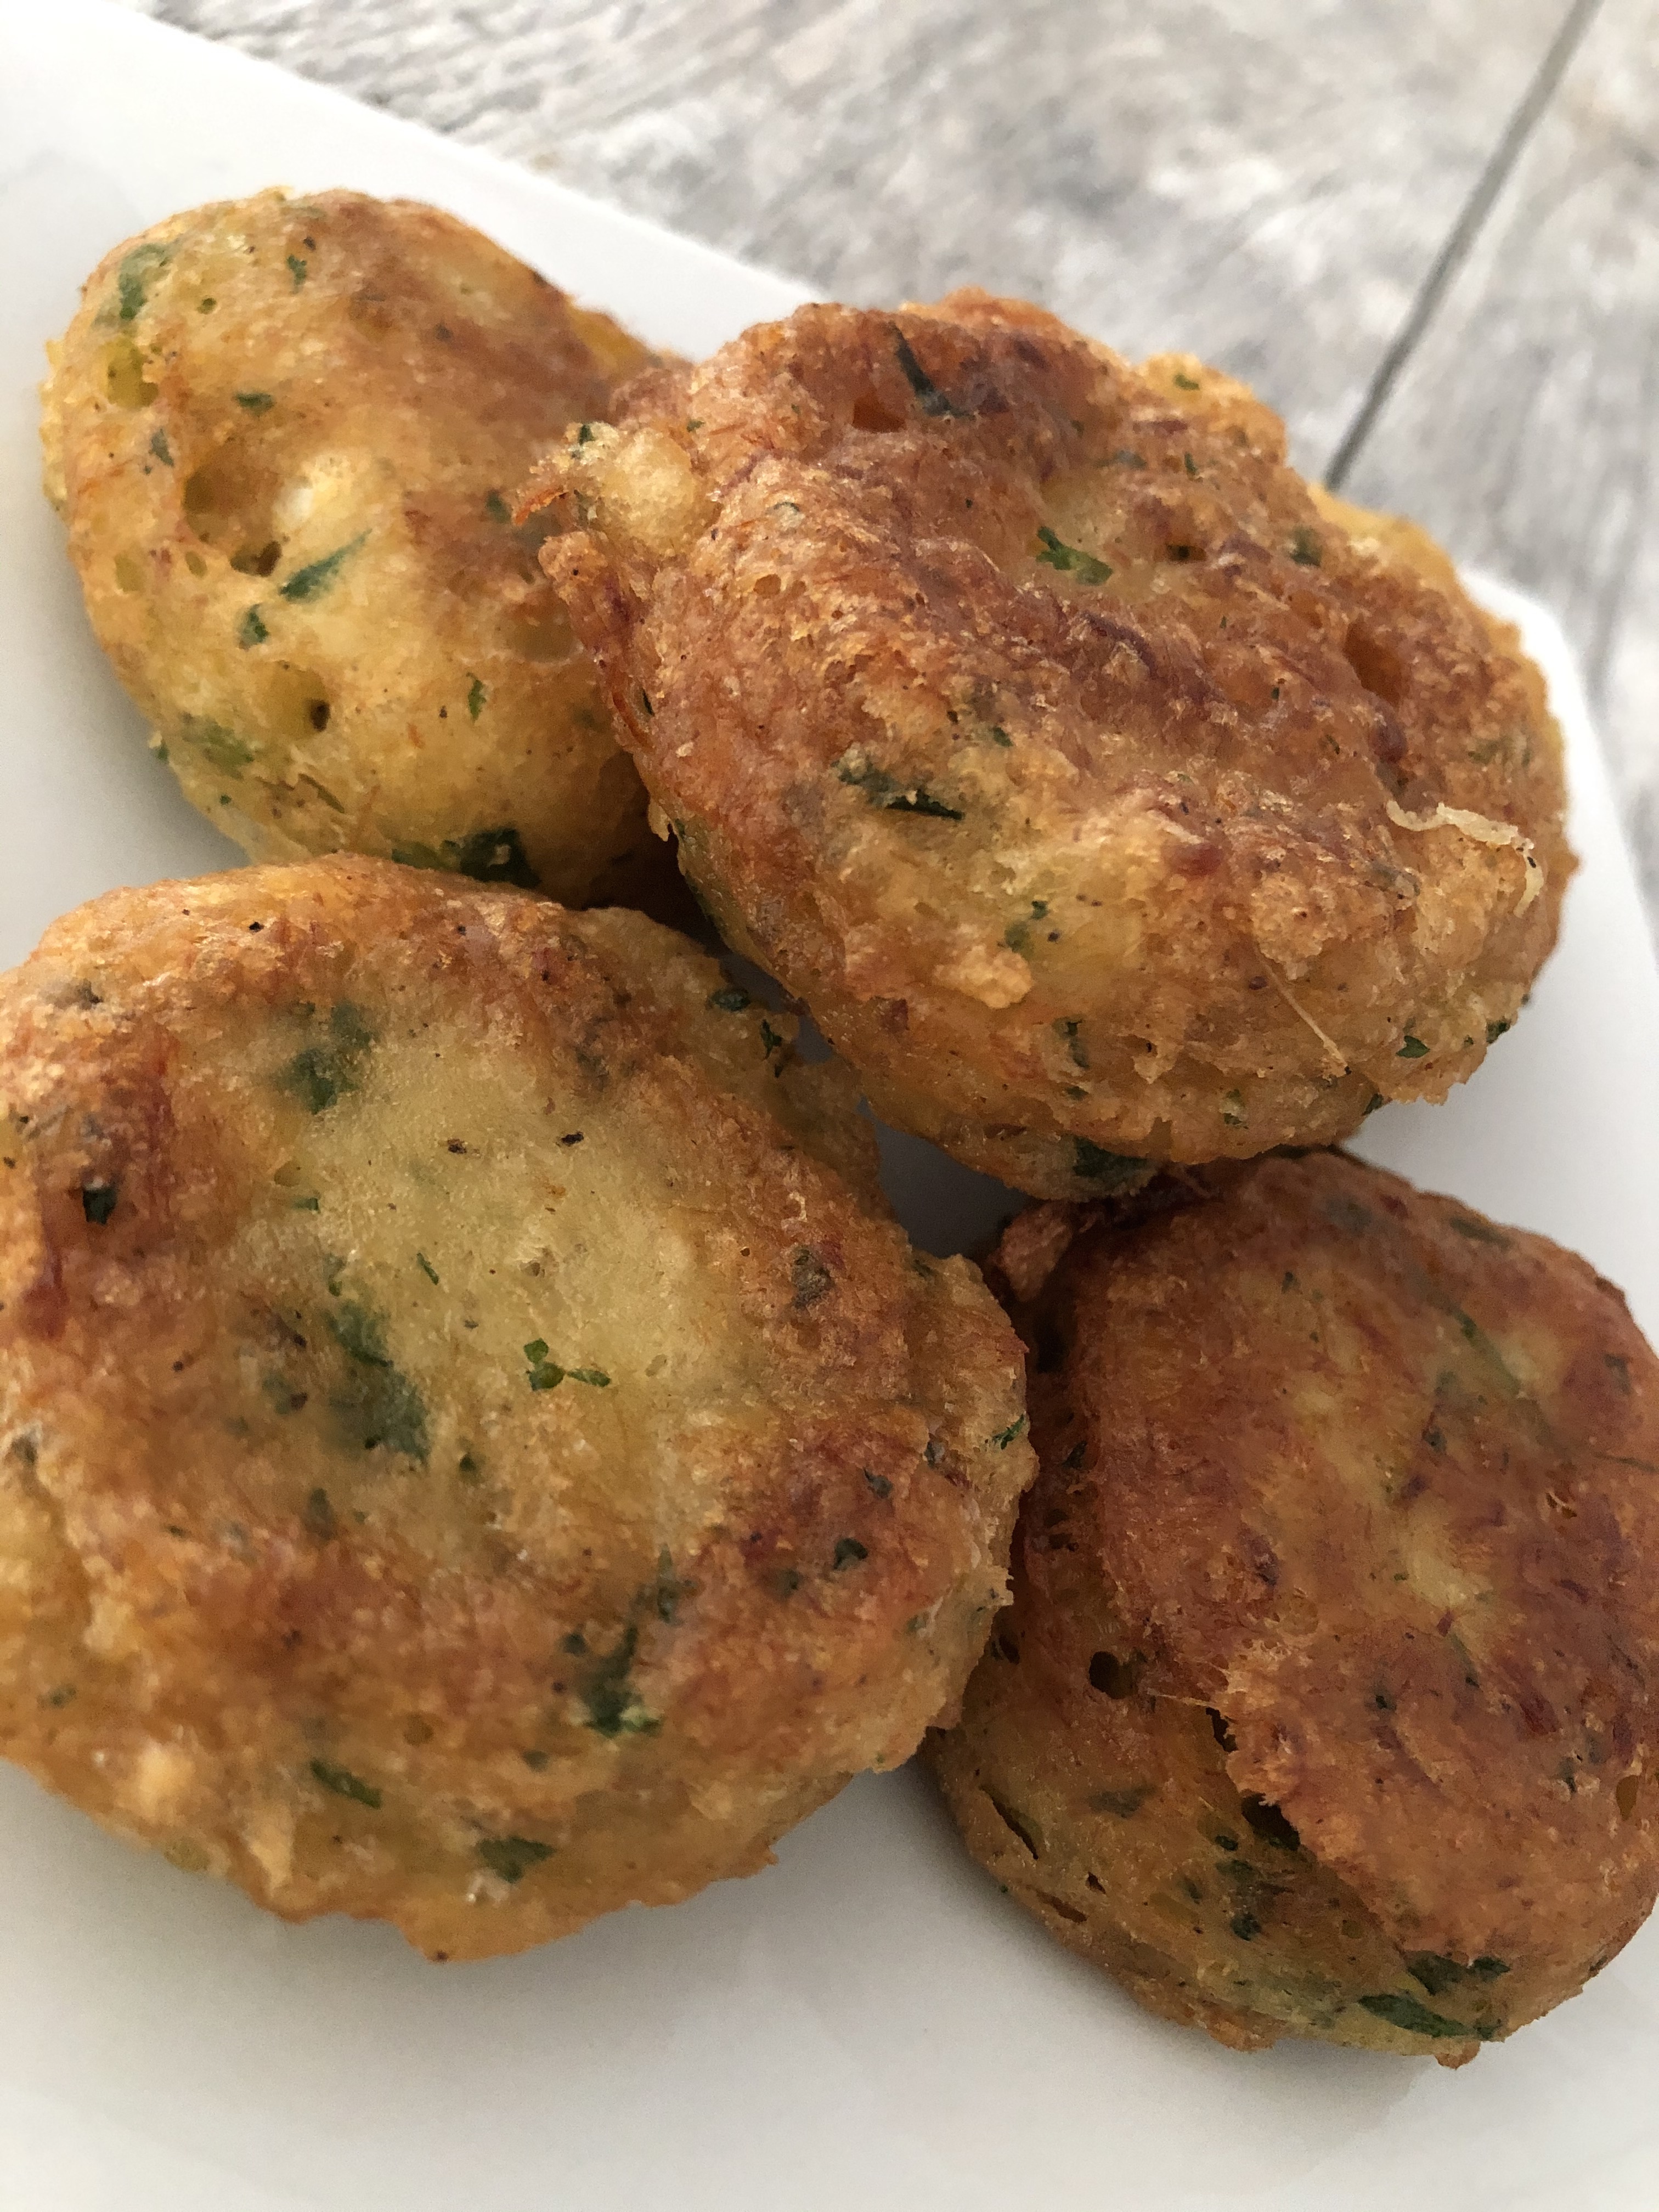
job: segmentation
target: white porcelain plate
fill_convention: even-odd
[[[1649,2212],[1659,2200],[1659,1927],[1650,1925],[1580,1998],[1464,2069],[1293,2045],[1245,2057],[1153,2020],[1051,1942],[969,1863],[920,1775],[864,1779],[784,1842],[775,1869],[665,1911],[632,1911],[517,1960],[436,1969],[387,1930],[333,1920],[289,1929],[222,1888],[114,1842],[13,1770],[0,1768],[0,2207],[6,2212],[1400,2212],[1424,2203],[1503,2212]],[[68,322],[81,279],[112,243],[175,209],[280,182],[422,197],[448,207],[650,338],[694,353],[805,296],[795,287],[282,74],[91,0],[0,0],[0,965],[19,959],[57,913],[110,886],[229,866],[239,857],[182,801],[89,638],[57,523],[39,495],[33,400],[44,341]],[[1486,586],[1546,668],[1571,746],[1579,877],[1560,947],[1516,1031],[1445,1109],[1389,1109],[1367,1126],[1366,1152],[1502,1218],[1559,1237],[1623,1285],[1650,1335],[1659,1334],[1659,977],[1579,687],[1556,626],[1536,605]],[[979,1232],[1002,1195],[908,1144],[890,1159],[901,1210],[936,1248]]]

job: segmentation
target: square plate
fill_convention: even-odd
[[[0,2202],[9,2212],[518,2212],[531,2205],[574,2212],[902,2212],[1114,2207],[1137,2212],[1395,2212],[1428,2196],[1465,2207],[1645,2212],[1659,2197],[1659,1926],[1650,1925],[1581,1998],[1464,2070],[1295,2044],[1245,2058],[1151,2018],[1006,1902],[966,1858],[919,1774],[865,1778],[784,1841],[775,1869],[666,1911],[622,1913],[550,1949],[477,1966],[429,1967],[387,1929],[331,1920],[291,1929],[223,1889],[125,1848],[14,1770],[0,1769]],[[173,210],[277,182],[411,195],[444,204],[655,341],[695,353],[806,296],[799,288],[285,75],[91,0],[0,0],[0,204],[9,264],[0,337],[0,769],[10,796],[0,836],[0,963],[20,959],[52,915],[109,886],[232,865],[240,858],[180,798],[88,634],[57,522],[39,495],[33,386],[85,275],[109,245]],[[1544,666],[1569,740],[1581,874],[1568,899],[1564,939],[1516,1034],[1443,1109],[1389,1109],[1366,1127],[1367,1155],[1581,1250],[1625,1287],[1648,1334],[1659,1334],[1659,975],[1581,690],[1559,632],[1541,608],[1482,584]],[[1012,1201],[911,1141],[888,1155],[900,1210],[936,1249],[969,1241]]]

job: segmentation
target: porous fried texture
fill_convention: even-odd
[[[256,859],[354,849],[546,890],[573,902],[616,896],[661,872],[638,781],[617,744],[596,676],[536,557],[544,529],[515,530],[506,503],[532,457],[573,418],[605,413],[617,382],[656,358],[605,316],[589,313],[466,225],[432,208],[337,191],[295,198],[275,191],[178,215],[112,251],[91,277],[43,392],[46,489],[64,514],[92,626],[191,800]]]
[[[1028,1192],[1075,1198],[1132,1182],[1143,1159],[1198,1162],[1346,1134],[1374,1100],[1443,1098],[1512,1020],[1553,940],[1567,874],[1560,738],[1513,630],[1476,609],[1422,533],[1322,497],[1285,464],[1282,426],[1245,388],[1182,355],[1133,367],[1035,308],[969,292],[897,314],[818,306],[744,334],[702,365],[636,386],[617,427],[552,455],[524,495],[526,512],[551,501],[578,526],[542,552],[609,684],[622,735],[680,844],[682,864],[732,939],[806,1002],[885,1116]]]
[[[232,1880],[286,1918],[335,1911],[388,1919],[434,1958],[514,1952],[632,1900],[662,1904],[767,1863],[772,1840],[861,1769],[897,1764],[956,1699],[1004,1592],[1015,1496],[1030,1474],[1018,1340],[973,1268],[914,1254],[875,1194],[872,1149],[844,1072],[794,1064],[788,1018],[764,1014],[681,939],[626,910],[588,912],[359,859],[112,893],[60,921],[0,994],[0,1748],[118,1833]]]
[[[1031,1406],[1041,1469],[1016,1535],[1015,1598],[969,1688],[961,1728],[930,1741],[931,1759],[971,1850],[1061,1941],[1110,1971],[1150,2008],[1248,2049],[1289,2034],[1461,2062],[1576,1993],[1642,1923],[1659,1883],[1659,1367],[1615,1290],[1576,1256],[1334,1153],[1207,1170],[1165,1199],[1183,1206],[1129,1227],[1089,1224],[1086,1210],[1040,1208],[1004,1239],[1005,1279],[1040,1292],[1021,1317],[1041,1350]]]

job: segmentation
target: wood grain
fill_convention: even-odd
[[[1246,377],[1287,416],[1304,461],[1322,461],[1334,445],[1568,8],[1565,0],[1505,0],[1497,38],[1491,0],[1437,0],[1431,36],[1419,0],[1194,0],[1156,9],[1111,0],[665,0],[595,6],[591,0],[527,0],[488,8],[423,0],[161,0],[158,15],[276,58],[854,301],[932,296],[965,280],[1035,297],[1133,353],[1187,345]]]
[[[1659,0],[136,0],[149,12],[288,65],[852,300],[927,297],[966,280],[1034,296],[1133,353],[1186,344],[1244,376],[1286,416],[1297,461],[1317,471],[1346,447],[1353,495],[1417,514],[1457,552],[1529,586],[1558,608],[1589,670],[1656,915],[1659,912],[1659,516],[1650,472],[1659,337]],[[1557,83],[1546,58],[1589,17],[1591,24]]]
[[[1650,0],[1607,0],[1363,447],[1348,481],[1353,497],[1411,511],[1458,555],[1510,578],[1553,604],[1583,660],[1601,729],[1620,782],[1651,914],[1659,914],[1659,501],[1655,498],[1659,428],[1659,12]]]

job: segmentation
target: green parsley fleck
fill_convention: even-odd
[[[760,1027],[760,1034],[763,1047],[763,1056],[769,1059],[774,1053],[781,1050],[787,1042],[782,1035],[773,1030],[769,1022],[763,1016]]]
[[[216,299],[211,295],[202,299],[198,303],[198,311],[204,313],[211,313],[216,307]]]
[[[750,995],[738,985],[727,985],[711,993],[705,1002],[708,1008],[730,1013],[741,1012],[751,1004]]]
[[[1322,546],[1319,537],[1311,528],[1301,525],[1293,533],[1290,547],[1291,559],[1296,564],[1316,567],[1322,564]]]
[[[1082,1070],[1089,1070],[1090,1062],[1087,1048],[1080,1036],[1081,1018],[1062,1018],[1053,1023],[1054,1030],[1066,1042],[1070,1056],[1074,1065]]]
[[[890,1497],[893,1486],[890,1480],[866,1468],[862,1471],[865,1481],[875,1496],[882,1500]]]
[[[249,605],[244,611],[237,626],[236,635],[239,646],[246,650],[267,641],[269,632],[257,604]]]
[[[1426,1043],[1416,1036],[1407,1033],[1396,1057],[1414,1060],[1427,1055],[1430,1049]]]
[[[149,450],[162,465],[172,467],[175,465],[166,434],[165,428],[158,428],[150,438]]]
[[[849,1535],[843,1535],[835,1544],[833,1557],[833,1571],[840,1571],[851,1565],[865,1561],[869,1556],[868,1548],[858,1540]]]
[[[83,1186],[81,1194],[84,1217],[88,1223],[100,1226],[106,1225],[112,1217],[118,1201],[118,1186],[113,1183],[97,1183]]]
[[[1183,458],[1185,471],[1189,477],[1196,477],[1200,472],[1192,454],[1185,452]]]
[[[1113,1152],[1083,1137],[1073,1139],[1073,1173],[1080,1179],[1095,1182],[1109,1192],[1123,1189],[1146,1180],[1151,1171],[1146,1160]]]
[[[665,1546],[659,1553],[657,1579],[650,1595],[658,1618],[667,1626],[678,1626],[678,1609],[681,1601],[696,1594],[701,1585],[696,1581],[678,1577],[675,1574],[671,1551]]]
[[[994,1434],[988,1441],[998,1449],[1005,1450],[1025,1432],[1028,1424],[1028,1417],[1023,1413],[1017,1420],[1003,1430]]]
[[[364,531],[352,540],[297,571],[279,587],[282,597],[293,603],[307,603],[320,596],[331,587],[344,562],[363,544],[370,532]]]
[[[921,784],[902,785],[894,776],[870,763],[860,747],[852,749],[835,764],[841,782],[862,791],[868,802],[880,809],[955,821],[963,820],[963,811],[948,805]]]
[[[1487,1022],[1486,1035],[1488,1046],[1492,1044],[1513,1026],[1512,1022],[1505,1018]]]
[[[1012,740],[1006,730],[1001,726],[993,725],[988,727],[988,734],[992,741],[1000,748],[1012,749]]]
[[[135,247],[122,258],[117,275],[118,321],[125,324],[134,320],[147,303],[151,285],[171,257],[171,246],[159,242],[148,242]]]
[[[491,489],[487,495],[484,503],[485,514],[489,520],[501,525],[509,525],[512,519],[510,509],[499,489]]]
[[[343,1767],[332,1765],[318,1758],[310,1762],[311,1773],[317,1781],[334,1794],[375,1810],[380,1809],[383,1801],[381,1790]]]
[[[556,1389],[566,1378],[566,1370],[548,1358],[549,1347],[546,1340],[538,1339],[526,1343],[523,1346],[524,1357],[528,1364],[527,1377],[532,1392],[542,1392]]]
[[[1133,449],[1121,448],[1115,452],[1110,458],[1113,465],[1143,471],[1147,465],[1144,456]]]
[[[1437,2039],[1470,2039],[1479,2032],[1469,2026],[1433,2012],[1408,1994],[1391,1992],[1360,1996],[1358,2003],[1374,2016],[1407,2033]]]
[[[274,407],[275,402],[274,396],[268,392],[257,391],[236,392],[234,396],[238,405],[252,414],[263,414]]]
[[[1110,566],[1093,555],[1064,544],[1051,529],[1042,525],[1036,532],[1042,549],[1036,556],[1039,563],[1048,565],[1058,571],[1075,573],[1082,583],[1093,586],[1103,585],[1114,573]]]
[[[308,272],[308,264],[304,258],[291,253],[286,257],[286,264],[291,275],[293,289],[297,291],[305,282]]]
[[[313,1116],[333,1106],[343,1096],[356,1090],[362,1060],[375,1041],[356,1006],[343,1001],[331,1010],[327,1042],[307,1047],[295,1055],[276,1075],[277,1086],[298,1099]]]
[[[583,1692],[588,1715],[586,1725],[609,1740],[624,1734],[653,1733],[660,1725],[660,1720],[645,1711],[629,1678],[637,1645],[638,1626],[630,1620],[613,1650],[601,1659]]]
[[[527,1873],[552,1856],[553,1847],[539,1840],[516,1836],[483,1839],[477,1845],[478,1855],[489,1870],[510,1886],[520,1882]]]
[[[593,441],[593,433],[591,424],[584,420],[579,426],[577,435],[577,445],[584,445]]]
[[[1198,391],[1200,387],[1199,380],[1189,378],[1181,372],[1176,372],[1174,377],[1174,382],[1177,387],[1189,391]]]
[[[428,1458],[429,1442],[425,1407],[417,1390],[396,1367],[386,1344],[384,1317],[354,1300],[343,1300],[337,1310],[327,1316],[328,1328],[352,1364],[346,1384],[329,1402],[345,1438],[366,1450],[380,1447],[423,1462]]]
[[[313,1193],[293,1200],[289,1210],[319,1212],[320,1209],[320,1200],[319,1195]]]
[[[488,883],[506,883],[522,889],[538,889],[540,881],[524,849],[521,836],[515,827],[507,825],[473,831],[459,838],[445,840],[439,848],[419,844],[394,847],[392,859],[402,865],[459,874],[471,879]]]
[[[953,404],[936,386],[923,369],[903,332],[895,324],[893,330],[896,358],[922,411],[934,417],[965,419],[965,411]]]
[[[476,675],[472,675],[467,696],[466,703],[469,718],[476,722],[488,697],[487,687]]]
[[[423,1252],[417,1251],[416,1256],[417,1263],[422,1272],[435,1287],[440,1284],[440,1277]]]

